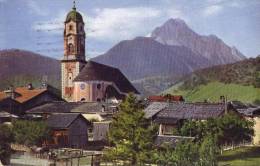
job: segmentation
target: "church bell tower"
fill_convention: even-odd
[[[61,84],[62,92],[62,98],[69,102],[73,102],[73,96],[74,86],[73,81],[75,78],[79,73],[86,63],[85,56],[85,37],[84,24],[82,16],[79,12],[78,13],[75,6],[75,2],[74,1],[74,6],[70,12],[67,15],[65,23],[64,36],[64,56],[61,62],[62,86]]]

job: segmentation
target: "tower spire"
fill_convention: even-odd
[[[75,0],[73,2],[73,10],[76,10],[76,4]]]

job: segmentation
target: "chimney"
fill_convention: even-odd
[[[220,101],[223,105],[224,103],[225,114],[229,113],[228,112],[228,105],[227,96],[220,96]]]
[[[225,103],[225,96],[220,96],[220,101],[221,103]]]
[[[224,99],[225,107],[225,112],[227,115],[228,111],[228,105],[227,96],[224,97],[225,101]]]
[[[46,83],[42,83],[41,88],[42,89],[48,89],[48,85]]]
[[[6,90],[4,91],[6,95],[7,96],[13,99],[15,99],[15,91],[13,86],[11,86]]]
[[[27,86],[28,91],[29,90],[32,90],[33,88],[32,83],[29,83]]]

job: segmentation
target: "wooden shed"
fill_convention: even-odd
[[[90,122],[80,114],[66,113],[64,114],[59,114],[51,115],[47,120],[47,125],[51,128],[52,136],[52,140],[47,143],[49,145],[53,145],[57,147],[61,147],[80,148],[82,149],[87,147],[88,141],[88,128],[90,128],[91,124],[91,122]]]

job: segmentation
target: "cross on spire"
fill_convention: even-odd
[[[73,3],[73,9],[76,10],[76,1],[74,0]]]

